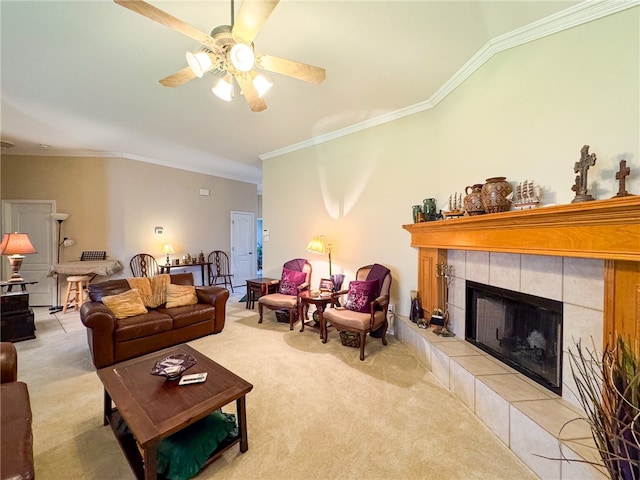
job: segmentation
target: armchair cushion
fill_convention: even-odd
[[[373,281],[351,281],[350,283],[346,301],[344,305],[346,309],[362,313],[370,313],[371,309],[370,304],[377,298],[378,284],[378,280]]]
[[[306,280],[306,273],[301,271],[295,271],[283,268],[282,276],[280,281],[279,288],[279,293],[285,295],[291,295],[295,296],[298,292],[298,287],[303,284]]]
[[[198,300],[194,286],[188,286],[168,284],[166,294],[166,308],[170,308],[191,305],[198,303]]]
[[[285,308],[289,309],[294,308],[297,304],[297,297],[290,295],[286,295],[279,293],[274,293],[259,298],[259,303],[272,307],[279,308]]]
[[[137,289],[133,289],[114,295],[102,296],[102,303],[110,309],[117,319],[123,319],[134,316],[147,313],[148,312]]]

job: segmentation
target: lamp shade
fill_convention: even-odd
[[[255,55],[252,48],[248,45],[241,43],[236,43],[231,49],[229,53],[230,61],[236,69],[242,72],[247,72],[253,68],[255,61]]]
[[[25,254],[33,254],[37,253],[30,241],[28,234],[18,232],[5,234],[0,245],[0,254],[8,256],[10,268],[11,268],[12,274],[8,281],[11,282],[22,282],[23,278],[18,274],[21,267]]]
[[[37,253],[30,241],[28,234],[24,233],[19,233],[14,233],[4,234],[0,247],[0,253],[3,255],[16,255],[33,254]]]
[[[312,239],[309,243],[306,248],[308,251],[320,254],[326,253],[326,245],[323,236],[317,236],[312,238]]]
[[[70,216],[71,215],[67,213],[57,212],[51,214],[53,219],[54,219],[60,222],[67,220]]]
[[[227,74],[222,78],[220,78],[212,89],[212,92],[219,98],[226,101],[231,101],[233,97],[234,91],[233,77],[229,74]]]
[[[274,84],[269,80],[262,74],[258,74],[253,77],[252,82],[258,93],[259,98],[262,98],[270,89]]]
[[[186,57],[188,64],[192,71],[198,78],[202,78],[205,73],[213,68],[213,65],[211,59],[207,53],[203,51],[193,54],[195,53],[190,52],[186,52]]]

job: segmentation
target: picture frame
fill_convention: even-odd
[[[333,290],[333,281],[330,279],[321,279],[320,281],[319,290],[322,292],[332,292]]]

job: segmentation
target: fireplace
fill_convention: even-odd
[[[466,280],[465,339],[473,344],[557,394],[562,395],[562,328],[563,306],[561,302]]]

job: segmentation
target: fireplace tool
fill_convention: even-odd
[[[451,337],[456,335],[448,329],[449,315],[448,302],[449,286],[453,272],[453,266],[445,264],[436,264],[436,277],[440,280],[441,284],[442,299],[441,304],[444,308],[437,308],[431,318],[430,324],[436,326],[433,330],[433,333],[445,337]]]

